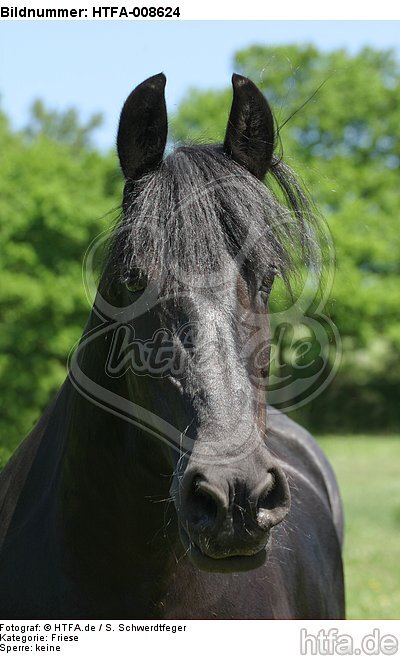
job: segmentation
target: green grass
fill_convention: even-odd
[[[345,507],[345,547],[344,551],[346,586],[347,615],[348,619],[396,619],[400,617],[400,437],[329,436],[318,440],[334,467],[339,483]],[[0,447],[0,468],[5,464],[11,452],[6,447]]]
[[[352,619],[398,619],[400,615],[400,437],[366,436],[332,437],[323,437],[318,440],[334,467],[339,483],[344,503],[345,513],[345,540],[344,555],[346,584],[347,618]]]

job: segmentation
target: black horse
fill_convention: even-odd
[[[295,423],[265,403],[265,383],[268,373],[268,297],[275,274],[290,279],[300,247],[305,255],[312,247],[308,201],[290,170],[274,153],[275,131],[272,113],[263,95],[249,79],[233,75],[233,100],[225,140],[222,146],[181,146],[164,158],[167,135],[167,117],[164,97],[165,77],[161,73],[143,82],[130,94],[121,112],[117,150],[125,180],[122,220],[114,230],[89,323],[70,364],[70,374],[42,418],[11,459],[0,478],[0,617],[11,618],[343,618],[344,602],[341,550],[342,518],[339,493],[332,470],[313,438]],[[266,173],[281,190],[275,194],[262,181]],[[278,199],[286,196],[286,208]]]

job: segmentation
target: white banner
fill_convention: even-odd
[[[164,656],[217,654],[243,655],[253,653],[273,655],[280,654],[293,656],[321,654],[325,655],[374,656],[384,655],[391,656],[399,654],[400,625],[398,621],[385,620],[351,621],[220,621],[162,621],[117,621],[8,621],[0,622],[0,653],[11,654],[18,652],[49,653],[79,656],[85,656],[92,653],[101,656],[112,653],[121,656],[136,654],[158,653]]]
[[[0,20],[114,20],[126,21],[155,20],[163,21],[184,20],[313,20],[335,19],[358,20],[400,19],[400,3],[389,0],[384,0],[378,3],[350,3],[345,0],[338,0],[333,3],[324,3],[319,0],[287,0],[283,2],[267,2],[260,0],[233,3],[226,1],[204,0],[197,2],[190,0],[159,0],[152,2],[140,0],[100,0],[88,3],[83,0],[0,0]]]

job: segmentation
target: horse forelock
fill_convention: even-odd
[[[311,203],[289,167],[275,157],[265,184],[228,157],[219,146],[196,146],[179,147],[162,161],[157,169],[126,186],[123,216],[111,242],[110,259],[112,274],[125,281],[134,271],[139,270],[162,281],[163,291],[175,297],[182,291],[182,283],[189,285],[191,276],[213,274],[222,271],[227,258],[236,258],[239,268],[261,278],[272,267],[288,282],[298,268],[298,263],[313,259],[316,223]]]

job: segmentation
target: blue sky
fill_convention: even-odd
[[[344,47],[353,52],[366,44],[381,48],[394,47],[400,52],[400,21],[227,21],[149,22],[85,21],[78,22],[64,21],[14,21],[0,23],[0,91],[2,106],[18,128],[26,121],[29,106],[35,98],[41,98],[52,108],[78,107],[85,118],[94,112],[101,111],[105,119],[104,125],[97,133],[97,143],[104,148],[113,145],[120,108],[129,91],[145,78],[163,70],[167,76],[167,100],[169,111],[174,111],[188,87],[219,88],[229,85],[232,71],[232,55],[237,50],[257,42],[267,45],[312,42],[323,50]]]

